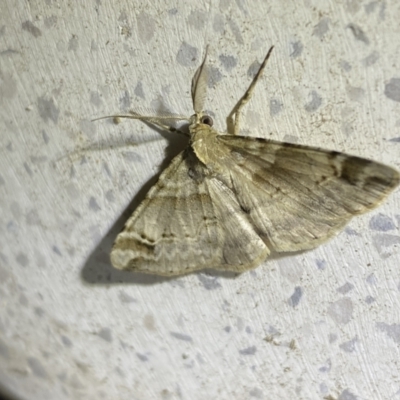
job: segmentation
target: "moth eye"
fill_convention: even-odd
[[[203,124],[209,125],[211,127],[213,124],[213,120],[210,116],[206,115],[205,115],[201,117],[200,122]]]

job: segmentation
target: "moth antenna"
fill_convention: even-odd
[[[202,64],[200,66],[195,73],[192,80],[191,90],[193,106],[195,113],[197,114],[203,111],[206,98],[207,87],[208,75],[208,70],[205,64],[207,57],[208,49],[207,45],[206,49]]]
[[[148,116],[138,114],[132,111],[131,111],[129,115],[118,114],[114,115],[109,115],[96,118],[91,120],[92,122],[104,119],[113,118],[123,118],[141,120],[149,122],[154,121],[180,121],[184,120],[188,121],[189,119],[188,117],[179,115],[175,115],[155,116]]]

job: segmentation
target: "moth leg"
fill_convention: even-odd
[[[261,76],[265,67],[274,47],[275,46],[271,46],[260,67],[247,90],[243,96],[239,100],[230,113],[227,118],[227,122],[228,132],[235,135],[239,135],[240,124],[240,120],[242,109],[247,103],[250,99],[253,93],[255,86],[257,82]]]
[[[172,126],[167,125],[163,123],[158,120],[155,120],[150,118],[148,119],[142,119],[143,122],[151,124],[162,129],[170,132],[173,133],[181,134],[186,136],[190,136],[189,134],[176,128]]]
[[[180,120],[187,120],[187,118],[178,116],[166,117],[148,116],[144,116],[132,111],[129,112],[130,115],[111,115],[98,118],[91,120],[95,121],[108,118],[115,118],[113,119],[123,118],[139,120],[146,123],[159,127],[160,129],[175,133],[181,134],[186,136],[190,136],[189,134],[174,127],[168,125],[161,122],[161,120],[171,120],[175,121]]]
[[[130,118],[135,119],[141,120],[142,121],[156,126],[163,130],[165,130],[174,133],[181,134],[187,136],[189,136],[189,134],[182,131],[176,128],[163,123],[162,120],[170,119],[172,120],[183,119],[185,119],[180,117],[178,118],[173,117],[169,118],[153,116],[143,116],[133,111],[128,112],[132,115]]]

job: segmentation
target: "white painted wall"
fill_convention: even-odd
[[[237,277],[200,273],[173,279],[118,272],[109,265],[108,254],[114,237],[169,160],[185,146],[183,138],[157,132],[139,122],[126,120],[117,126],[108,120],[92,123],[90,119],[134,108],[139,111],[165,109],[191,115],[190,82],[208,43],[214,86],[209,92],[207,108],[214,113],[217,128],[225,130],[225,117],[250,83],[249,68],[261,61],[271,44],[277,47],[243,119],[243,134],[314,145],[371,158],[400,168],[400,5],[398,0],[376,1],[244,1],[126,1],[68,2],[3,0],[0,9],[0,384],[21,399],[368,399],[400,399],[399,347],[400,343],[400,198],[398,189],[378,210],[353,220],[347,229],[329,243],[307,253],[267,261],[257,269]]]

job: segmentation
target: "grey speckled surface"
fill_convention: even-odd
[[[170,279],[119,272],[111,268],[107,257],[114,237],[169,160],[185,146],[184,140],[131,120],[116,125],[107,120],[91,123],[92,118],[130,109],[190,113],[190,81],[208,43],[211,81],[207,105],[219,130],[225,130],[225,116],[243,93],[269,46],[276,46],[265,75],[243,117],[242,133],[329,148],[379,160],[400,168],[400,5],[398,1],[279,1],[146,2],[126,1],[76,3],[41,1],[33,2],[4,0],[0,9],[0,384],[16,394],[18,399],[279,399],[400,399],[399,349],[400,341],[400,199],[398,190],[378,210],[354,220],[337,238],[311,252],[270,260],[253,271],[238,276],[201,273]]]

